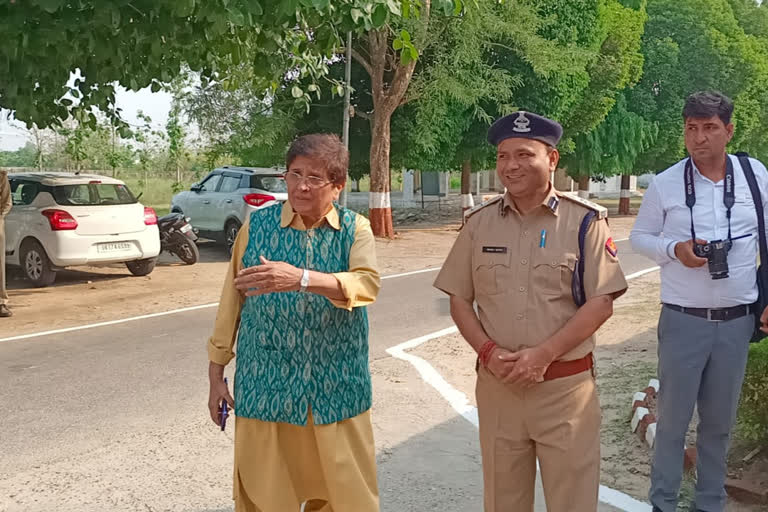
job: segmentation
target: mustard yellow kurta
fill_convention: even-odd
[[[237,417],[235,424],[235,449],[234,494],[236,512],[297,512],[303,502],[311,502],[305,511],[318,510],[325,512],[378,512],[378,491],[376,477],[374,442],[369,411],[349,419],[328,425],[314,425],[310,412],[307,426],[301,426]],[[349,271],[332,275],[340,282],[346,301],[330,301],[337,307],[349,310],[373,303],[380,288],[380,279],[375,256],[375,242],[368,219],[357,214],[355,240],[350,251]],[[213,335],[208,342],[209,360],[218,364],[225,365],[232,361],[244,298],[234,286],[234,278],[242,268],[242,259],[248,244],[248,221],[245,222],[233,247],[232,257],[223,288]],[[281,227],[306,230],[301,217],[293,211],[290,202],[285,202],[281,212]],[[311,229],[326,223],[334,229],[341,229],[337,209],[333,208]]]

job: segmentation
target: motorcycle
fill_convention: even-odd
[[[182,261],[188,265],[195,264],[199,259],[199,252],[196,242],[198,236],[189,221],[190,219],[179,213],[171,213],[158,219],[158,225],[161,241],[161,250],[166,251],[179,257]]]

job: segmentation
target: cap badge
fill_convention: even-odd
[[[514,126],[513,131],[519,133],[527,133],[531,131],[530,124],[530,120],[526,117],[525,112],[521,111],[517,118],[514,122]]]

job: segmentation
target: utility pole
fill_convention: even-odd
[[[350,30],[347,35],[345,70],[345,88],[342,137],[345,148],[349,151],[349,135],[350,113],[350,90],[351,86],[352,34]],[[348,176],[344,191],[342,192],[341,205],[346,208],[348,196],[350,189],[350,180]]]

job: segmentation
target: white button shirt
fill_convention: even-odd
[[[758,253],[758,230],[757,217],[751,193],[737,156],[728,155],[734,167],[735,203],[731,211],[732,238],[750,234],[747,238],[734,241],[728,256],[729,278],[712,280],[707,265],[695,269],[684,266],[674,255],[674,245],[691,239],[689,209],[686,205],[684,182],[685,159],[655,177],[645,195],[630,237],[633,249],[658,263],[661,268],[661,302],[687,307],[708,308],[721,308],[756,302],[758,294],[756,275]],[[723,203],[724,180],[715,183],[702,175],[694,164],[694,182],[696,198],[693,214],[696,237],[708,241],[727,239],[728,233],[727,211]],[[754,159],[750,159],[761,193],[764,207],[768,213],[768,172],[762,163]]]

